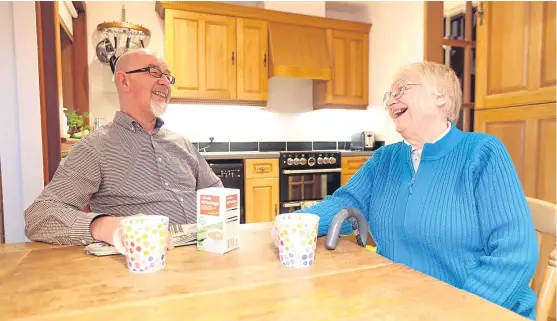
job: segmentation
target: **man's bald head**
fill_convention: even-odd
[[[116,63],[115,69],[115,73],[119,71],[123,71],[123,72],[140,68],[147,62],[155,60],[160,63],[160,62],[164,63],[160,57],[150,50],[145,48],[142,48],[126,52],[119,57]]]
[[[157,116],[164,112],[170,97],[171,91],[169,79],[166,75],[171,74],[164,60],[148,49],[137,49],[125,53],[119,57],[115,65],[114,80],[117,87],[121,110],[127,112],[140,110],[144,114],[149,114]]]

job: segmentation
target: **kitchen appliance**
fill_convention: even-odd
[[[295,152],[280,152],[279,194],[280,208],[280,214],[291,213],[308,207],[322,200],[327,196],[332,194],[340,187],[341,181],[341,153],[337,151],[299,151]]]
[[[365,150],[363,151],[373,150],[373,149],[375,145],[375,137],[372,131],[362,131],[352,135],[352,139],[350,147],[353,150]]]
[[[245,223],[244,186],[244,165],[242,159],[238,159],[236,160],[209,160],[207,161],[212,170],[221,180],[225,188],[231,188],[240,190],[240,225]]]

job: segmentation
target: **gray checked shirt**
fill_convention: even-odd
[[[25,211],[25,233],[30,240],[58,244],[85,245],[95,242],[90,233],[90,222],[99,215],[124,216],[140,214],[169,216],[170,224],[196,223],[196,190],[209,187],[223,187],[221,182],[191,142],[161,127],[164,123],[159,118],[152,134],[145,131],[133,118],[118,110],[112,122],[90,133],[73,146],[69,154],[61,162],[51,182],[47,185],[39,196]],[[84,212],[88,205],[91,211]]]

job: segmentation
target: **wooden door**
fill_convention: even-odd
[[[237,100],[260,101],[266,101],[268,97],[268,22],[265,21],[237,18],[237,47],[238,51],[237,80]]]
[[[477,56],[476,109],[494,108],[506,106],[513,106],[555,101],[556,79],[556,21],[556,2],[497,2],[485,1],[480,4],[477,46]]]
[[[178,99],[204,99],[227,100],[236,98],[236,68],[237,64],[236,41],[236,19],[232,17],[221,16],[175,10],[166,10],[165,27],[165,50],[167,62],[176,79],[171,98]]]
[[[330,54],[329,58],[332,71],[332,80],[324,82],[317,82],[316,90],[321,92],[315,94],[324,95],[324,104],[329,105],[356,106],[363,106],[367,107],[368,103],[368,40],[368,34],[353,32],[348,32],[328,29],[327,32],[327,43]]]
[[[245,200],[246,222],[247,223],[272,222],[278,213],[279,199],[279,178],[253,178],[251,179],[247,179],[245,185]]]
[[[505,145],[510,155],[527,196],[537,198],[551,202],[556,204],[556,137],[555,103],[477,111],[475,117],[475,130],[497,136]]]

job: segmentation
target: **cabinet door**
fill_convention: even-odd
[[[266,101],[268,96],[268,63],[269,59],[268,54],[268,23],[265,21],[237,18],[237,44],[238,54],[237,77],[237,100],[260,101]]]
[[[499,2],[485,1],[480,4],[479,11],[483,13],[478,23],[477,56],[476,109],[523,105],[555,101],[556,69],[556,2]]]
[[[511,157],[525,192],[527,196],[537,198],[556,203],[556,183],[555,179],[556,173],[556,137],[555,103],[476,111],[475,116],[475,130],[497,136],[505,145]]]
[[[321,90],[325,89],[325,104],[329,105],[364,106],[368,106],[368,69],[368,35],[363,33],[349,32],[328,29],[327,32],[327,42],[330,54],[330,63],[332,70],[332,80],[325,82],[318,82],[316,90]]]
[[[252,179],[247,179],[245,185],[245,205],[246,223],[270,222],[274,220],[275,216],[278,215],[279,196],[279,178],[254,178]]]
[[[352,178],[353,174],[342,174],[341,177],[341,186],[343,186]]]
[[[224,100],[236,98],[236,67],[237,63],[236,42],[236,18],[175,10],[166,10],[165,26],[166,38],[166,45],[165,49],[167,62],[176,79],[172,94],[172,98],[185,99],[207,99]]]

